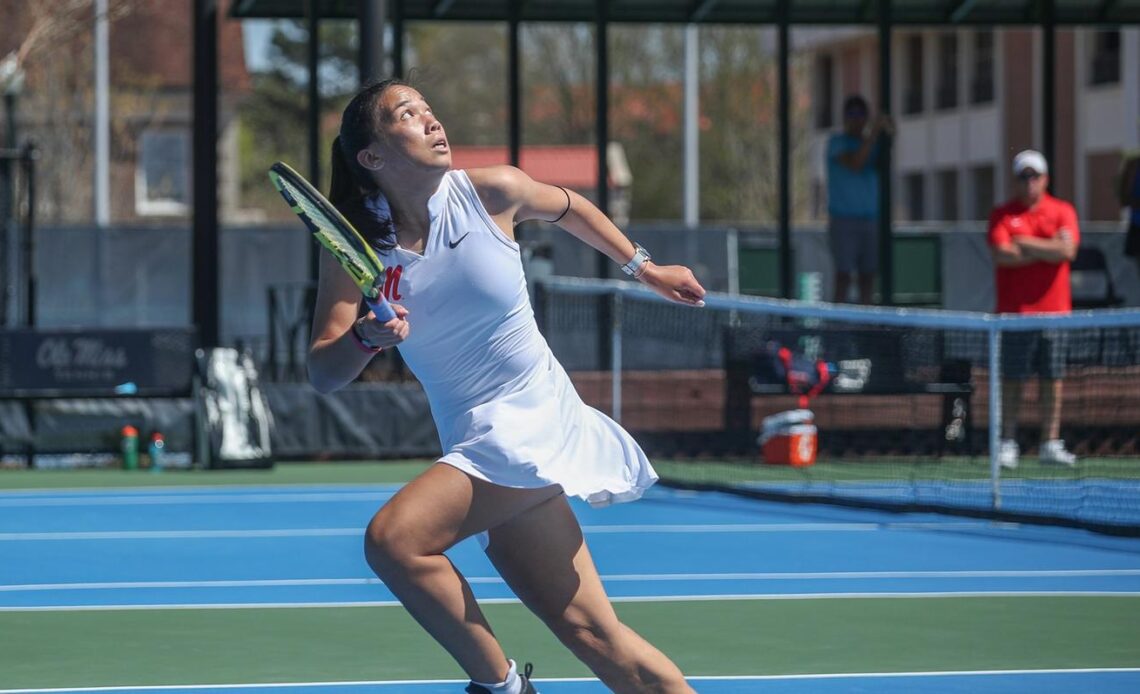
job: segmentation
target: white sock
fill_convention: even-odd
[[[486,689],[495,694],[522,694],[522,680],[517,671],[516,662],[508,659],[509,669],[505,680],[499,683],[493,684],[477,682],[472,682]]]

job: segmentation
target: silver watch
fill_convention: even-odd
[[[620,268],[627,274],[634,277],[638,277],[643,273],[646,266],[651,259],[651,255],[639,244],[634,242],[635,253],[632,259]]]

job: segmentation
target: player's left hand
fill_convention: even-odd
[[[704,298],[706,291],[697,280],[690,269],[681,265],[660,266],[650,262],[645,271],[638,279],[659,294],[668,299],[675,302],[700,307],[704,306]]]

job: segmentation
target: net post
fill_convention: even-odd
[[[734,227],[729,227],[726,233],[726,251],[728,279],[728,293],[734,297],[739,296],[740,292],[739,271],[739,231]],[[738,321],[738,312],[734,309],[729,312],[729,325],[736,325]]]
[[[200,348],[195,351],[195,368],[192,380],[193,421],[193,443],[194,453],[192,465],[195,469],[211,469],[209,435],[207,429],[209,417],[205,400],[204,384],[207,368],[208,354],[206,350]]]
[[[621,322],[622,304],[622,295],[615,290],[611,295],[611,318],[610,322],[611,332],[611,383],[612,417],[615,422],[621,423],[622,373],[622,326]]]
[[[1001,332],[997,325],[990,325],[988,332],[988,369],[989,375],[988,392],[989,402],[988,415],[989,451],[993,509],[1001,510],[1000,468],[999,457],[1002,411],[1001,372],[1000,368]]]

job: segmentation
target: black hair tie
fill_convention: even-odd
[[[562,190],[566,196],[566,206],[563,212],[555,219],[550,221],[549,223],[553,224],[559,221],[567,214],[570,209],[571,205],[571,199],[568,192],[565,188],[561,186],[557,186]]]

